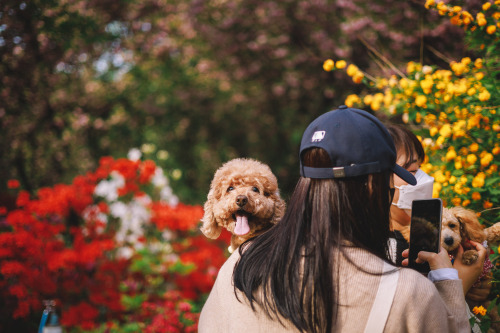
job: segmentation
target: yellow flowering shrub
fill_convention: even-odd
[[[474,59],[467,57],[449,63],[449,68],[439,68],[410,61],[406,67],[406,72],[388,77],[373,77],[365,73],[354,64],[347,64],[341,59],[343,65],[335,70],[343,69],[356,83],[362,83],[367,90],[361,95],[349,95],[345,101],[346,105],[392,116],[398,115],[419,134],[428,158],[421,168],[435,178],[433,196],[442,198],[445,206],[462,205],[477,212],[482,224],[489,225],[500,221],[500,175],[497,168],[500,163],[500,96],[498,80],[498,51],[500,44],[500,0],[485,2],[477,13],[470,13],[461,7],[432,0],[427,0],[425,7],[450,19],[452,23],[465,29],[468,44],[478,57]],[[479,307],[476,311],[485,317],[481,325],[488,323],[486,309]],[[500,287],[495,285],[491,294],[496,295],[500,294]],[[500,270],[494,270],[495,280],[500,281]],[[495,252],[491,260],[498,256],[498,248],[494,246]]]

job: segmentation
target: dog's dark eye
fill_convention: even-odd
[[[449,226],[450,229],[452,229],[456,227],[456,225],[452,223],[450,223]]]
[[[227,189],[227,192],[229,192],[235,189],[234,188],[233,186],[229,186]]]
[[[260,190],[256,187],[252,187],[252,191],[257,192],[255,193],[260,193]]]

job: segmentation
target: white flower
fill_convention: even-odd
[[[137,148],[134,148],[130,149],[127,156],[129,160],[133,161],[137,161],[141,158],[142,154],[140,150]]]
[[[96,205],[91,205],[86,207],[82,213],[82,216],[86,222],[91,221],[100,221],[104,223],[108,223],[108,216],[100,211],[99,207]]]
[[[117,252],[117,257],[119,258],[126,259],[130,259],[134,253],[135,252],[132,248],[128,247],[120,247]]]
[[[122,219],[123,218],[127,215],[128,211],[128,208],[126,204],[122,202],[114,202],[109,206],[110,212],[110,214],[114,217]]]
[[[108,202],[112,202],[118,200],[118,189],[123,187],[125,184],[125,179],[120,173],[116,171],[112,171],[110,174],[111,178],[110,180],[102,180],[96,187],[93,193],[100,197],[104,197]]]
[[[427,65],[426,65],[422,67],[422,72],[427,75],[428,74],[432,73],[432,67]]]
[[[154,186],[159,188],[163,187],[168,186],[168,180],[165,176],[163,171],[161,168],[157,167],[155,171],[154,175],[151,180],[151,182]]]

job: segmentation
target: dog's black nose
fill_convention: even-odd
[[[246,196],[242,195],[238,195],[236,199],[236,202],[238,206],[242,207],[246,205],[248,201],[248,198]]]
[[[454,239],[452,237],[448,236],[449,237],[445,237],[444,242],[446,244],[449,246],[450,246],[454,243]]]

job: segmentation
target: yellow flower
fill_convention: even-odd
[[[359,71],[357,66],[353,64],[350,64],[347,68],[347,70],[346,71],[349,76],[353,76]]]
[[[491,6],[491,3],[487,2],[483,4],[482,7],[483,11],[487,11]]]
[[[481,166],[485,167],[489,165],[493,159],[493,155],[491,153],[487,153],[482,157],[480,161],[481,165]]]
[[[425,4],[425,8],[428,9],[430,8],[428,7],[434,6],[435,2],[435,0],[427,0]]]
[[[487,24],[487,22],[483,13],[479,13],[476,15],[476,19],[477,21],[479,26],[483,26]]]
[[[495,33],[497,28],[496,27],[495,25],[491,25],[487,27],[486,30],[487,33],[490,34],[490,35]]]
[[[328,72],[332,71],[333,68],[334,70],[334,61],[331,59],[326,59],[328,60],[324,61],[323,65],[323,69]]]
[[[473,88],[469,88],[467,91],[467,95],[471,96],[475,94],[477,93],[475,92],[477,92],[475,88],[471,87]]]
[[[475,306],[472,311],[477,315],[480,314],[484,316],[485,315],[487,310],[482,306]]]
[[[433,174],[433,178],[434,177],[436,182],[441,183],[443,183],[447,181],[447,179],[446,177],[440,169]]]
[[[451,127],[450,124],[447,124],[443,125],[439,132],[440,135],[446,138],[447,137],[449,137],[452,133]]]
[[[445,139],[445,137],[441,136],[440,135],[436,141],[436,145],[439,147],[444,143]]]
[[[500,147],[494,147],[492,151],[493,154],[496,155],[500,154]]]
[[[470,206],[471,201],[468,199],[467,199],[462,202],[462,206],[467,207],[469,204]]]
[[[356,95],[354,94],[352,94],[347,96],[345,101],[345,105],[349,107],[353,107],[354,104],[360,102],[360,98]]]
[[[415,104],[420,107],[426,106],[425,105],[427,101],[427,98],[426,97],[422,95],[418,95],[415,100]]]
[[[342,69],[346,67],[346,61],[342,60],[340,60],[336,62],[335,67],[338,69]]]
[[[464,64],[463,63],[451,62],[450,64],[451,68],[456,75],[458,76],[462,74],[466,69]]]
[[[358,72],[354,74],[353,79],[352,77],[353,82],[357,83],[357,84],[361,83],[364,77],[364,74],[360,71],[358,71]]]
[[[467,162],[472,165],[477,161],[477,156],[473,154],[469,154],[466,159],[467,159]]]
[[[415,121],[417,123],[421,123],[422,119],[422,117],[420,113],[421,112],[417,112],[416,114]]]
[[[472,152],[476,152],[478,151],[479,145],[478,144],[474,142],[474,143],[471,144],[469,148],[470,151]]]
[[[498,171],[498,165],[496,164],[492,164],[488,170],[487,171],[488,174],[490,175]]]
[[[455,169],[459,170],[460,169],[462,168],[462,164],[461,160],[457,160],[456,162],[455,160]]]
[[[493,207],[493,203],[488,200],[487,200],[483,203],[483,207],[486,209],[490,209],[489,208]]]
[[[481,198],[481,196],[479,192],[473,192],[471,197],[472,197],[473,200],[480,200]]]
[[[439,183],[435,182],[433,185],[433,195],[431,195],[435,198],[438,198],[439,196],[439,192],[441,191],[442,187],[443,186]]]
[[[475,79],[479,81],[483,79],[484,77],[484,73],[482,72],[478,72],[474,75],[475,77]]]
[[[491,96],[489,92],[485,89],[479,93],[479,100],[481,101],[485,101],[489,100]]]
[[[457,156],[456,151],[453,149],[452,149],[448,151],[446,155],[446,160],[449,161],[454,160]]]
[[[480,172],[473,178],[472,182],[472,186],[478,188],[480,188],[484,186],[485,174],[481,172]]]
[[[470,117],[467,121],[467,129],[470,129],[474,127],[480,127],[480,123],[481,119],[482,118],[480,114],[475,114],[475,115]]]
[[[461,198],[456,197],[451,200],[454,206],[459,206],[461,203]]]
[[[415,63],[413,61],[409,61],[411,62],[408,62],[407,67],[407,73],[409,74],[415,71],[416,69]]]
[[[478,69],[482,68],[483,66],[483,62],[482,58],[477,58],[474,63],[475,67]]]
[[[434,83],[432,80],[433,79],[425,79],[420,82],[420,86],[421,86],[425,94],[429,94],[432,92],[432,88]]]

